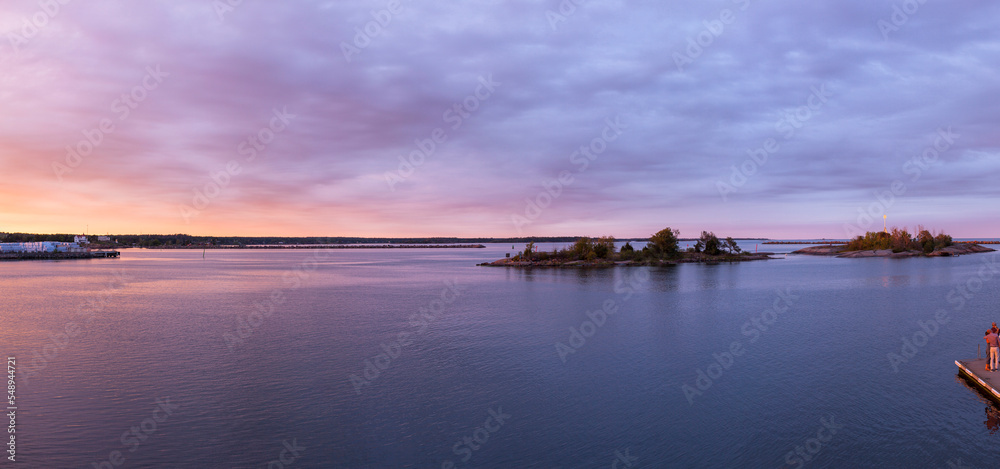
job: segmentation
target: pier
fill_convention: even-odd
[[[967,378],[988,396],[1000,403],[1000,371],[994,372],[984,371],[988,360],[987,358],[980,358],[969,360],[956,360],[955,363],[959,368],[961,374]]]

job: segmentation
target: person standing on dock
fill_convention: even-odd
[[[994,372],[997,370],[998,360],[998,353],[1000,353],[1000,342],[997,341],[1000,337],[999,335],[991,329],[987,331],[984,338],[987,342],[989,347],[989,357],[986,370]]]

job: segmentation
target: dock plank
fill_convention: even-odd
[[[959,368],[961,372],[967,376],[982,389],[996,399],[1000,401],[1000,371],[992,372],[984,370],[988,361],[985,357],[980,359],[964,360],[956,360],[956,364]]]

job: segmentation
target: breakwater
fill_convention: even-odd
[[[828,244],[832,245],[837,244],[846,244],[846,241],[830,241],[825,240],[821,241],[767,241],[760,244],[769,245],[801,245],[824,244]]]
[[[318,244],[316,245],[201,245],[179,246],[160,246],[152,247],[152,249],[194,249],[198,250],[207,249],[421,249],[428,248],[451,249],[472,249],[485,248],[486,246],[482,244],[362,244],[340,245],[326,245]]]

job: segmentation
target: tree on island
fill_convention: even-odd
[[[533,241],[526,244],[526,248],[523,253],[523,256],[528,259],[531,259],[534,248],[535,245]]]
[[[723,248],[731,254],[738,254],[742,252],[742,249],[738,245],[733,239],[732,237],[727,237],[723,244]]]
[[[615,255],[615,238],[612,236],[604,236],[599,238],[598,238],[594,245],[593,249],[596,257],[605,259]]]
[[[678,240],[679,230],[673,229],[668,227],[650,236],[648,247],[653,254],[660,257],[667,256],[672,256],[678,254]]]
[[[596,256],[592,239],[588,237],[582,237],[577,240],[570,249],[570,254],[577,259],[582,259],[591,260]]]
[[[582,260],[605,259],[613,257],[615,253],[615,238],[612,236],[605,236],[595,239],[587,237],[580,238],[572,245],[567,253],[569,257]]]
[[[929,253],[933,251],[935,246],[934,239],[933,235],[929,231],[925,230],[921,230],[917,237],[917,241],[921,246],[924,253]]]
[[[708,255],[720,255],[720,242],[715,233],[703,231],[699,239],[695,245],[695,252],[703,252]]]
[[[933,237],[933,248],[927,252],[931,252],[953,245],[953,240],[951,236],[942,232]],[[920,232],[917,237],[917,241],[923,236],[925,240],[931,236],[931,233],[921,227]],[[930,243],[920,243],[920,247],[926,249]]]

